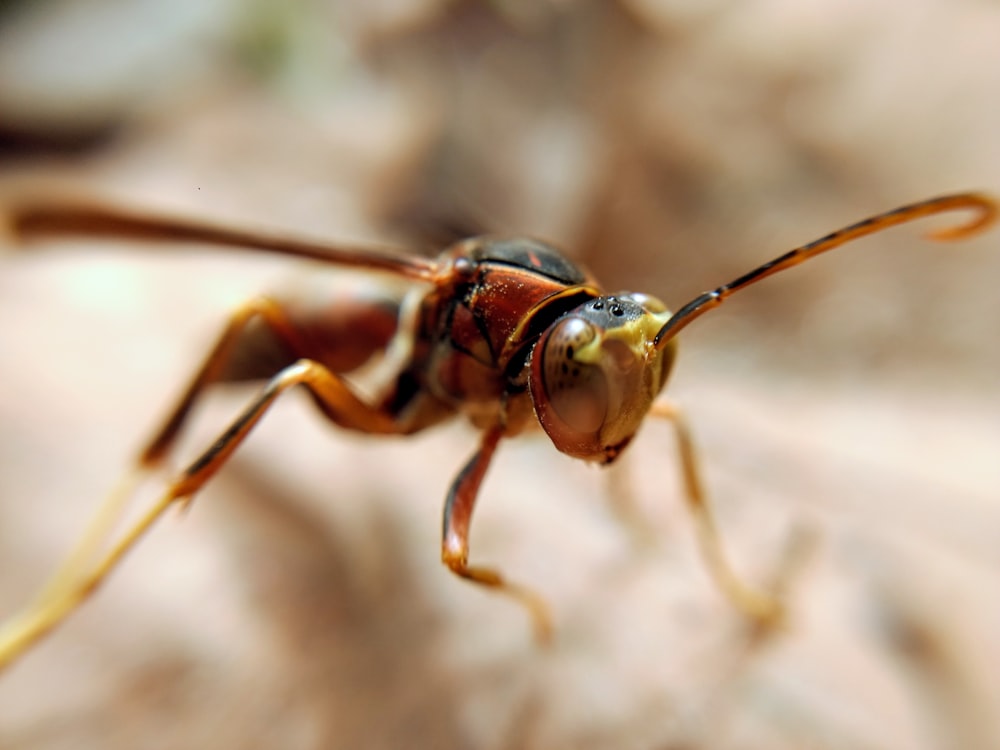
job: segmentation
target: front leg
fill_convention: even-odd
[[[672,401],[660,400],[653,405],[649,415],[668,420],[674,428],[682,472],[685,498],[695,523],[699,545],[709,571],[716,584],[726,597],[751,620],[767,628],[782,621],[784,614],[783,604],[776,596],[748,587],[733,570],[724,551],[712,512],[707,499],[699,469],[696,452],[688,423],[680,409]]]
[[[471,582],[491,588],[514,598],[527,608],[532,618],[537,640],[544,642],[550,640],[552,629],[548,605],[533,591],[520,585],[507,582],[499,572],[491,568],[469,565],[469,534],[471,519],[479,489],[503,432],[502,426],[495,426],[484,434],[480,447],[459,473],[449,491],[444,510],[442,548],[442,560],[453,573]]]

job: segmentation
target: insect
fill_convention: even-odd
[[[413,282],[403,293],[393,284],[348,294],[330,292],[318,300],[259,296],[233,310],[220,336],[166,420],[154,431],[116,491],[107,499],[81,541],[34,602],[0,629],[0,668],[10,662],[67,617],[91,595],[160,517],[175,505],[188,503],[224,464],[283,392],[304,387],[321,413],[341,428],[379,435],[408,435],[463,414],[480,432],[479,445],[452,482],[444,502],[441,559],[455,575],[510,596],[526,608],[540,637],[547,637],[552,626],[546,603],[530,587],[507,580],[496,570],[469,563],[470,524],[478,493],[499,443],[539,425],[559,451],[586,461],[609,465],[619,457],[647,416],[670,420],[676,431],[686,499],[695,519],[700,546],[712,576],[724,594],[749,617],[766,622],[780,616],[780,603],[772,596],[745,585],[728,564],[700,480],[694,446],[683,414],[673,403],[658,398],[671,372],[678,332],[743,288],[848,242],[912,220],[954,210],[972,210],[972,218],[929,234],[935,240],[960,240],[988,227],[997,218],[998,206],[987,196],[968,192],[913,203],[851,225],[792,250],[722,286],[698,296],[672,313],[656,297],[634,292],[607,293],[585,272],[546,243],[524,238],[481,237],[460,241],[433,260],[247,231],[90,203],[55,199],[27,200],[7,207],[5,219],[20,240],[80,236],[228,246],[285,254]],[[146,513],[116,537],[111,533],[137,480],[164,463],[195,404],[213,383],[264,380],[264,386],[216,441],[173,479]],[[350,375],[381,354],[393,372],[376,398],[366,398],[351,384]]]

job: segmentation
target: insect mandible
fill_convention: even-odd
[[[481,433],[478,447],[450,485],[444,505],[441,559],[455,575],[511,596],[528,609],[538,636],[545,638],[552,628],[546,604],[531,588],[505,579],[496,569],[469,564],[469,527],[479,489],[500,441],[539,424],[558,450],[591,463],[610,464],[623,452],[647,415],[668,419],[675,428],[686,497],[710,573],[724,594],[751,619],[773,621],[782,611],[776,598],[745,585],[728,564],[700,481],[695,452],[684,417],[673,403],[658,398],[671,372],[678,332],[739,290],[850,241],[923,217],[964,208],[975,213],[968,221],[928,234],[935,240],[960,240],[988,227],[997,217],[997,204],[985,195],[964,192],[915,203],[860,221],[793,250],[670,312],[659,299],[639,292],[605,293],[594,279],[548,244],[525,238],[479,237],[458,242],[433,260],[231,228],[67,199],[30,199],[12,203],[2,213],[15,239],[72,236],[227,246],[271,252],[413,281],[408,292],[330,294],[307,304],[293,298],[257,296],[237,308],[169,416],[152,435],[117,489],[108,497],[78,545],[33,603],[0,628],[0,668],[12,662],[84,602],[163,514],[174,505],[188,503],[228,459],[281,394],[299,385],[307,390],[321,413],[340,427],[371,434],[406,436],[464,414]],[[111,531],[137,479],[165,462],[198,398],[214,383],[257,380],[267,383],[209,448],[169,482],[158,501],[115,538]],[[381,353],[394,365],[393,375],[375,398],[364,398],[350,381],[349,375]]]

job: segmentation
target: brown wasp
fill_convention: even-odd
[[[693,445],[682,413],[669,402],[657,399],[669,376],[679,331],[737,291],[852,240],[926,216],[959,209],[974,210],[973,219],[929,234],[933,240],[961,240],[989,226],[997,217],[998,207],[988,196],[966,193],[926,200],[871,217],[792,250],[725,285],[696,297],[673,314],[654,296],[629,292],[607,294],[582,270],[549,245],[531,239],[484,237],[460,241],[434,260],[340,246],[133,212],[91,203],[52,199],[31,200],[10,206],[5,217],[14,236],[22,240],[56,236],[84,236],[228,246],[272,252],[405,279],[412,283],[406,292],[384,283],[384,291],[330,292],[321,299],[257,297],[238,307],[166,421],[151,436],[118,490],[109,497],[79,544],[34,603],[0,629],[0,668],[61,622],[92,593],[169,507],[188,502],[225,463],[276,400],[291,387],[304,386],[323,415],[341,427],[371,434],[411,435],[461,413],[482,433],[478,447],[452,483],[445,500],[441,552],[443,562],[458,576],[512,596],[529,610],[538,635],[547,636],[551,624],[545,603],[530,588],[507,581],[497,570],[469,564],[469,529],[478,491],[500,442],[539,424],[559,451],[587,461],[609,465],[626,448],[647,415],[668,419],[676,429],[687,502],[693,512],[707,566],[723,592],[748,616],[768,622],[781,613],[777,600],[743,585],[727,563],[700,482]],[[115,539],[111,532],[138,477],[164,463],[197,400],[215,383],[258,380],[267,383],[211,446],[169,482],[158,501]],[[393,372],[376,398],[364,398],[347,377],[381,353]]]

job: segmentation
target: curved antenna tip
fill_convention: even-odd
[[[970,192],[947,195],[907,205],[863,220],[794,249],[711,292],[704,293],[679,309],[662,327],[654,339],[654,345],[658,350],[691,322],[717,306],[734,293],[767,277],[799,264],[813,257],[849,242],[901,224],[948,211],[971,210],[976,214],[963,223],[935,230],[927,235],[931,240],[950,241],[965,239],[986,229],[1000,217],[1000,208],[994,199],[982,193]]]
[[[954,208],[967,208],[977,211],[976,215],[965,223],[955,226],[945,227],[928,232],[925,236],[929,239],[937,241],[954,241],[966,239],[987,229],[1000,218],[1000,208],[994,199],[983,193],[966,193],[954,196]]]

